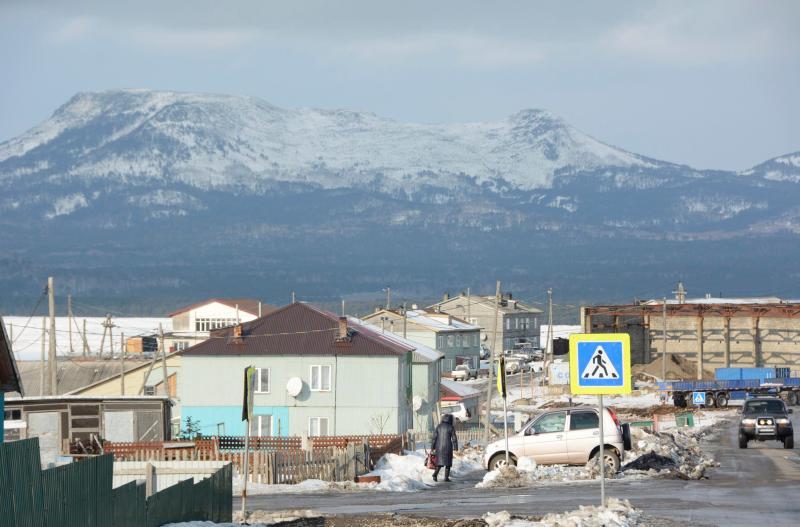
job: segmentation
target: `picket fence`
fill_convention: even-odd
[[[411,437],[404,435],[386,435],[382,436],[344,436],[308,438],[304,441],[299,438],[252,438],[248,466],[249,481],[269,484],[280,483],[289,484],[298,483],[307,479],[318,479],[328,481],[351,481],[360,475],[370,471],[379,458],[387,453],[401,454],[410,447]],[[163,461],[229,461],[240,475],[244,471],[244,442],[237,438],[223,437],[183,442],[122,443],[104,443],[104,452],[113,454],[116,461],[158,462]]]

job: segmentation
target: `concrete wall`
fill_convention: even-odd
[[[182,363],[184,380],[180,385],[183,420],[188,416],[200,420],[201,426],[216,429],[218,423],[224,423],[226,433],[238,435],[245,431],[241,418],[243,371],[247,365],[270,369],[270,392],[255,394],[255,407],[273,415],[281,414],[281,435],[305,435],[308,431],[309,417],[328,417],[329,434],[334,435],[404,432],[411,424],[410,403],[406,392],[411,376],[410,365],[405,358],[389,357],[342,357],[324,356],[196,357],[184,356]],[[309,390],[311,365],[330,365],[332,369],[331,390],[323,392]],[[290,377],[299,377],[303,382],[303,389],[297,398],[289,396],[285,387]]]

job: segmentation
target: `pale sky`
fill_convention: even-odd
[[[408,122],[460,122],[501,119],[524,108],[546,108],[602,141],[642,154],[701,168],[744,169],[769,158],[800,149],[800,1],[607,1],[571,2],[400,1],[184,1],[88,2],[0,0],[0,142],[37,125],[76,92],[129,87],[251,95],[285,107],[353,108]]]

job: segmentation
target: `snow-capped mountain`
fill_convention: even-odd
[[[742,172],[743,175],[754,175],[768,180],[783,181],[788,181],[800,183],[800,151],[773,158],[746,171]]]
[[[769,239],[787,237],[776,250],[788,251],[780,261],[797,261],[800,229],[800,153],[788,154],[739,173],[695,169],[634,154],[592,138],[545,110],[525,110],[498,121],[460,124],[409,124],[358,111],[280,108],[255,98],[138,90],[77,94],[37,128],[0,144],[0,245],[0,285],[12,296],[31,277],[57,272],[70,277],[73,290],[132,297],[207,287],[210,294],[255,294],[237,285],[260,283],[330,295],[384,288],[390,276],[393,288],[403,286],[425,293],[450,283],[463,284],[488,272],[516,277],[519,292],[545,278],[574,291],[574,298],[600,297],[597,275],[616,276],[621,265],[635,269],[633,283],[648,283],[664,275],[663,265],[705,275],[712,282],[726,276],[715,271],[752,258],[750,269],[763,265],[759,256],[775,251]],[[589,271],[585,268],[587,251],[594,256]]]
[[[667,165],[605,144],[581,132],[545,110],[525,110],[500,121],[462,124],[409,124],[354,111],[278,108],[256,98],[133,90],[78,94],[54,113],[52,117],[28,133],[0,145],[0,174],[3,178],[24,177],[33,174],[140,182],[164,180],[203,189],[242,188],[257,191],[266,182],[310,183],[328,189],[370,184],[378,178],[387,190],[432,185],[450,189],[456,177],[465,176],[480,184],[502,180],[523,190],[551,187],[559,171],[576,172],[601,169],[654,168]]]

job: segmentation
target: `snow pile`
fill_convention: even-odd
[[[382,483],[372,484],[377,490],[396,491],[411,491],[425,488],[436,483],[432,480],[433,471],[425,466],[426,453],[424,450],[408,451],[402,456],[394,454],[386,454],[377,462],[375,470],[368,475],[379,475]],[[468,450],[468,456],[454,455],[451,476],[457,478],[477,470],[481,470],[480,458],[477,449]],[[443,477],[443,471],[440,475],[440,482]]]
[[[287,494],[315,493],[336,492],[362,490],[368,486],[368,484],[359,484],[349,481],[335,482],[331,482],[315,479],[309,479],[296,484],[269,484],[248,482],[247,489],[248,495]],[[233,495],[241,495],[243,484],[242,479],[239,475],[235,475],[233,479]]]
[[[532,458],[522,457],[517,460],[517,466],[508,466],[488,472],[476,486],[478,488],[511,488],[531,486],[539,482],[562,482],[593,479],[593,473],[584,466],[550,465],[538,465]]]
[[[612,498],[607,498],[607,507],[587,506],[580,506],[578,510],[562,513],[551,513],[536,521],[515,518],[506,511],[495,513],[487,513],[483,518],[488,527],[624,527],[634,527],[639,525],[642,518],[642,513],[633,507],[629,501]]]
[[[623,467],[623,473],[645,473],[649,475],[657,475],[668,476],[684,479],[701,479],[704,475],[707,468],[719,465],[712,457],[702,450],[700,441],[706,441],[712,438],[714,434],[710,426],[696,428],[677,428],[669,432],[650,433],[643,429],[631,429],[633,448],[628,457],[632,460]]]

